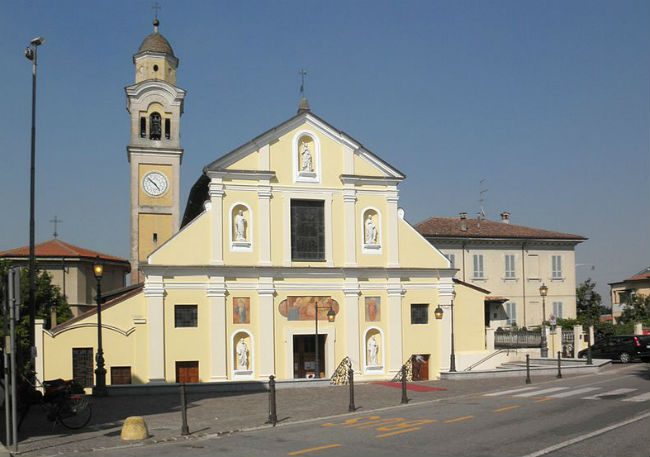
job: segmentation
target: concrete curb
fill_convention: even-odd
[[[526,367],[521,368],[499,369],[494,370],[472,371],[448,372],[441,372],[440,376],[441,380],[452,380],[457,381],[475,379],[497,378],[504,377],[520,377],[524,378],[526,375]],[[598,373],[606,366],[611,364],[611,360],[598,359],[593,361],[593,365],[586,365],[586,362],[577,363],[573,360],[561,365],[562,374],[585,374]],[[535,359],[535,364],[543,364],[549,366],[530,366],[531,375],[542,376],[551,376],[557,374],[557,360],[553,364],[551,360],[545,360]]]

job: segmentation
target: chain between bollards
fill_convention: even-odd
[[[352,368],[351,367],[348,371],[349,381],[349,409],[348,407],[349,412],[353,412],[356,410],[354,396],[354,372]]]
[[[558,371],[557,378],[562,378],[561,367],[561,351],[558,351],[557,353]]]
[[[268,423],[271,423],[274,427],[277,423],[276,398],[275,376],[271,375],[269,377],[269,414]]]
[[[190,434],[188,425],[187,420],[187,407],[186,396],[185,383],[181,383],[180,387],[181,403],[182,424],[181,431],[181,435],[185,436]]]
[[[526,378],[525,382],[526,384],[530,384],[531,382],[530,373],[530,369],[529,354],[526,354]]]
[[[402,387],[402,393],[401,404],[407,404],[409,400],[407,396],[407,388],[406,369],[406,365],[403,365],[401,369]]]

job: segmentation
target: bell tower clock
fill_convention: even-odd
[[[145,38],[133,59],[135,70],[135,84],[126,87],[127,109],[131,117],[130,142],[126,149],[130,166],[131,210],[131,280],[134,284],[143,280],[139,265],[146,264],[148,255],[178,231],[180,214],[180,169],[183,153],[180,143],[180,118],[183,113],[185,90],[176,86],[176,72],[179,62],[169,43],[158,31],[159,22],[156,18],[153,23],[153,33]]]

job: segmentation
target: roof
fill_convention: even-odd
[[[459,279],[453,278],[453,282],[467,287],[478,291],[485,294],[489,294],[491,292],[488,290],[480,287],[470,283],[463,281]]]
[[[625,280],[627,281],[647,280],[650,279],[650,267],[647,267],[642,270],[636,274]]]
[[[137,53],[147,52],[151,52],[162,53],[174,56],[173,50],[171,46],[165,37],[158,32],[159,21],[157,19],[153,21],[154,28],[154,32],[146,37],[143,41]]]
[[[101,260],[122,263],[129,265],[128,260],[114,256],[97,252],[70,244],[56,238],[46,242],[35,245],[35,256],[38,258],[60,258],[64,257],[69,258],[79,258],[96,259],[98,256]],[[0,252],[0,258],[23,258],[29,256],[29,246],[22,247]]]
[[[414,228],[422,235],[426,237],[453,238],[474,238],[478,239],[485,238],[514,239],[542,239],[567,240],[581,242],[589,239],[583,236],[516,225],[484,219],[476,219],[444,218],[432,217],[415,225]],[[466,230],[461,229],[464,223]]]

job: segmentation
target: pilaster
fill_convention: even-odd
[[[210,343],[211,348],[210,359],[210,377],[212,381],[221,381],[227,379],[227,366],[228,362],[227,349],[226,306],[226,289],[223,277],[211,277],[206,294],[208,299],[209,307]]]
[[[258,188],[258,199],[259,215],[258,219],[259,229],[259,266],[271,266],[271,227],[270,204],[270,200],[272,197],[272,192],[270,186],[262,186]]]
[[[260,278],[260,282],[258,290],[259,338],[257,346],[259,349],[259,377],[266,378],[270,375],[276,375],[275,358],[275,354],[274,313],[274,299],[275,291],[271,278]]]
[[[437,284],[438,294],[438,304],[443,310],[443,317],[440,323],[440,331],[438,335],[440,339],[438,346],[440,349],[440,371],[449,371],[450,367],[451,343],[451,305],[453,297],[454,287],[452,278],[441,278]],[[432,305],[433,307],[430,311],[430,319],[434,319],[433,314],[436,305]]]
[[[166,383],[165,368],[165,347],[164,324],[164,299],[165,291],[162,276],[148,275],[145,280],[144,293],[147,306],[147,313],[149,340],[149,383]]]
[[[346,282],[344,286],[345,301],[344,314],[345,328],[346,354],[351,360],[352,367],[355,373],[361,374],[361,363],[360,342],[361,334],[359,324],[359,303],[360,291],[357,282]]]
[[[389,357],[388,364],[390,373],[394,374],[398,372],[404,362],[403,357],[403,344],[402,331],[403,333],[402,304],[403,291],[400,283],[389,284],[388,295],[388,339],[388,351]]]
[[[357,199],[355,190],[351,189],[346,189],[343,196],[344,202],[344,213],[345,235],[345,267],[356,267],[356,236],[355,205]]]
[[[213,180],[209,185],[209,193],[211,201],[211,242],[212,246],[211,255],[211,264],[216,265],[224,265],[223,252],[223,205],[224,187],[222,183],[216,182]]]
[[[396,190],[394,195],[387,197],[387,215],[388,237],[388,267],[391,268],[399,267],[399,247],[398,224],[398,203],[399,199]]]

